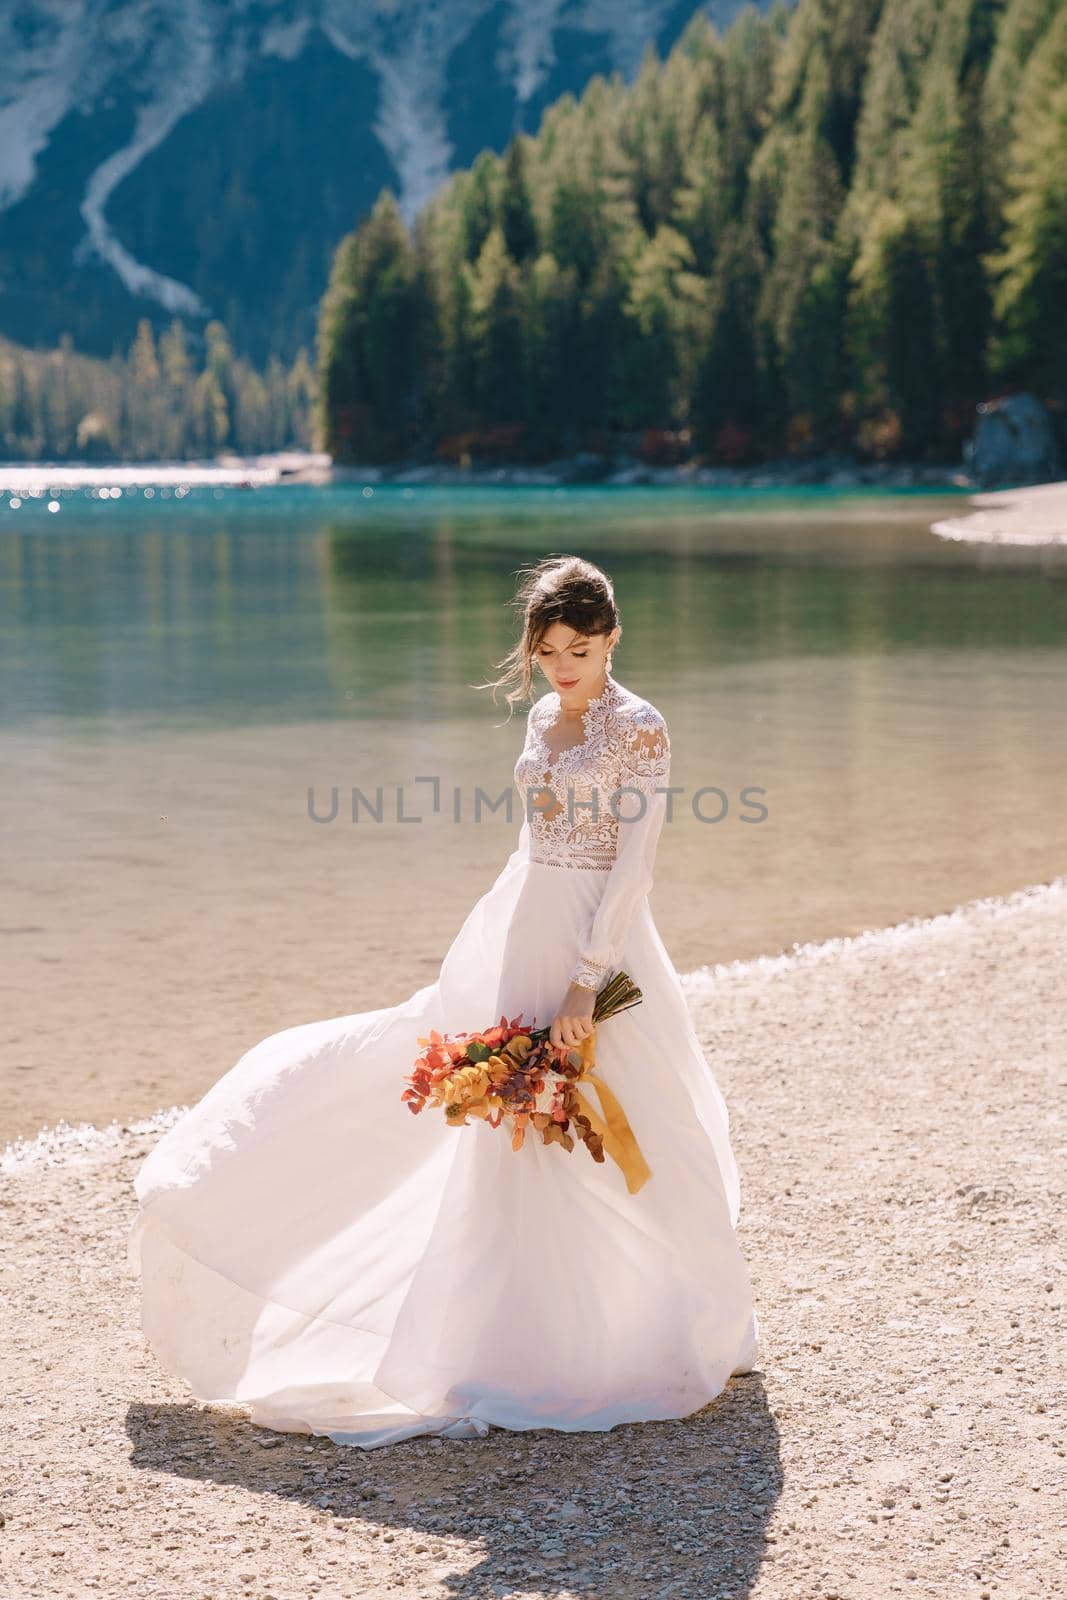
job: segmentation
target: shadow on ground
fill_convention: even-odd
[[[136,1467],[219,1484],[238,1484],[253,1494],[285,1497],[307,1505],[330,1530],[350,1525],[364,1555],[379,1548],[411,1569],[432,1568],[442,1590],[460,1597],[502,1595],[518,1588],[610,1600],[688,1594],[738,1599],[748,1594],[768,1551],[767,1524],[782,1487],[778,1432],[759,1372],[733,1378],[719,1399],[686,1420],[622,1425],[601,1433],[491,1430],[486,1438],[455,1441],[415,1439],[369,1452],[305,1434],[276,1433],[210,1407],[187,1404],[131,1407],[126,1417]],[[448,1550],[438,1542],[453,1536],[481,1547],[481,1557],[467,1570],[448,1570]]]

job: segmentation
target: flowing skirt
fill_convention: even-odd
[[[597,1164],[584,1146],[544,1146],[532,1127],[516,1152],[506,1130],[477,1121],[456,1129],[433,1107],[413,1116],[400,1097],[423,1035],[489,1027],[505,1016],[544,1026],[562,1002],[578,947],[608,875],[531,862],[517,849],[455,935],[436,980],[394,1006],[289,1027],[257,1043],[159,1139],[133,1180],[140,1207],[127,1243],[129,1264],[141,1277],[141,1329],[162,1364],[204,1402],[237,1406],[256,1424],[370,1448],[420,1434],[472,1437],[503,1429],[605,1430],[620,1422],[684,1417],[716,1397],[733,1373],[751,1370],[759,1338],[748,1276],[735,1236],[740,1194],[724,1103],[692,1025],[682,987],[644,899],[639,902],[619,964],[643,990],[643,1002],[603,1023],[597,1030],[597,1072],[620,1100],[652,1175],[635,1195],[612,1159]]]

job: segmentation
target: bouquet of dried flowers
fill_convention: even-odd
[[[594,1074],[596,1026],[641,1001],[641,992],[626,973],[617,973],[597,992],[593,1012],[593,1029],[578,1047],[554,1046],[549,1039],[549,1027],[524,1027],[522,1014],[488,1029],[451,1035],[435,1031],[417,1042],[426,1047],[406,1079],[402,1098],[414,1114],[428,1105],[443,1108],[446,1122],[455,1127],[466,1125],[470,1116],[510,1130],[512,1148],[519,1151],[531,1127],[546,1145],[555,1143],[572,1152],[576,1139],[584,1144],[595,1161],[602,1162],[609,1153],[622,1169],[630,1192],[635,1192],[651,1174],[618,1101],[603,1080]],[[599,1113],[584,1092],[585,1085],[596,1089],[601,1107]]]

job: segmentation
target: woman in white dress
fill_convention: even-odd
[[[425,1433],[464,1438],[504,1429],[604,1430],[622,1422],[684,1417],[715,1398],[732,1374],[751,1370],[759,1338],[749,1281],[735,1234],[740,1194],[724,1102],[692,1025],[680,981],[653,921],[647,898],[667,801],[671,747],[663,715],[612,675],[612,651],[621,633],[611,579],[584,559],[555,556],[524,570],[517,594],[523,633],[492,688],[510,684],[509,703],[531,693],[535,663],[553,687],[533,703],[514,777],[526,804],[516,848],[455,936],[435,980],[396,1006],[288,1027],[255,1045],[159,1139],[133,1180],[140,1208],[129,1238],[129,1264],[140,1273],[142,1330],[161,1362],[203,1401],[238,1408],[254,1423],[368,1448]],[[531,1127],[521,1148],[483,1120],[454,1129],[435,1108],[414,1117],[401,1097],[423,1036],[489,1028],[503,1017],[550,1026],[553,1043],[576,1046],[590,1032],[595,993],[615,970],[628,972],[644,999],[596,1027],[596,1072],[619,1099],[651,1176],[632,1193],[619,1163],[542,1142]]]

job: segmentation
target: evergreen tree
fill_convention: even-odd
[[[577,344],[570,363],[578,412],[577,440],[580,448],[601,447],[603,438],[626,425],[631,401],[626,383],[628,347],[636,326],[624,311],[628,287],[620,259],[613,253],[604,253],[580,295],[580,323]]]
[[[190,380],[191,363],[185,329],[180,319],[174,319],[167,330],[161,334],[159,342],[159,358],[163,377],[169,390],[175,394],[181,394]]]
[[[142,318],[138,324],[137,333],[129,352],[129,369],[131,381],[142,394],[149,394],[155,390],[160,380],[160,370],[151,323],[147,318]]]
[[[636,332],[624,345],[625,365],[621,368],[626,402],[620,407],[623,426],[666,428],[686,422],[688,412],[687,362],[704,308],[704,281],[692,270],[696,260],[688,240],[675,228],[662,223],[650,239],[635,229],[633,255],[629,267],[629,287],[624,309]]]
[[[855,370],[863,376],[858,405],[861,444],[876,454],[926,454],[935,435],[940,403],[940,373],[937,344],[936,294],[929,257],[916,225],[903,208],[888,206],[872,220],[872,229],[855,269],[856,287],[849,308],[849,331]]]
[[[1030,383],[1062,407],[1067,401],[1067,11],[1061,10],[1049,29],[1041,49],[1033,53],[1022,76],[1006,178],[1003,242],[987,263],[995,285],[995,308],[999,326],[992,353],[993,368],[1007,381]]]
[[[233,351],[226,327],[220,320],[210,320],[205,327],[205,370],[212,375],[216,387],[224,402],[227,418],[232,420],[237,408],[238,400],[237,391],[238,383]]]
[[[470,264],[476,261],[497,218],[496,186],[498,163],[492,152],[487,150],[479,155],[469,173],[461,174],[456,183],[456,197],[459,213],[462,256]]]
[[[1021,103],[1022,81],[1030,60],[1043,41],[1057,15],[1062,12],[1062,0],[1009,0],[993,30],[988,71],[982,83],[981,98],[982,146],[993,230],[995,234],[1007,195],[1007,184],[1012,150],[1014,118]]]
[[[511,141],[505,154],[500,190],[499,219],[507,252],[510,259],[520,266],[536,253],[538,244],[536,223],[526,176],[526,137],[521,134]]]
[[[756,298],[763,262],[754,229],[732,222],[726,230],[709,287],[708,334],[699,358],[693,387],[692,424],[695,447],[700,455],[712,462],[754,458],[758,454],[759,432],[765,396],[761,382],[756,330]]]
[[[411,240],[392,192],[384,188],[367,221],[343,242],[335,257],[330,283],[321,309],[319,331],[320,425],[326,448],[343,461],[397,456],[410,442],[417,424],[417,370],[418,332],[422,314],[420,285]]]
[[[705,115],[696,123],[691,142],[683,153],[680,173],[671,216],[672,223],[687,239],[691,248],[694,270],[705,278],[711,273],[720,240],[730,216],[722,154],[721,136],[714,118]]]
[[[522,368],[532,451],[543,458],[571,447],[581,416],[571,365],[581,326],[576,269],[563,269],[547,250],[534,261],[528,278],[522,323],[523,341]]]
[[[310,443],[314,377],[304,351],[288,372],[277,362],[262,376],[246,361],[232,356],[227,335],[220,325],[211,334],[215,366],[198,371],[180,323],[174,322],[156,340],[150,323],[142,321],[126,355],[117,349],[108,363],[78,354],[66,335],[55,352],[24,351],[0,339],[0,450],[12,457],[21,458],[157,460],[209,454],[226,447],[257,452]],[[216,373],[226,376],[236,400],[231,413]],[[274,390],[281,391],[282,406],[275,405]]]
[[[522,377],[521,281],[517,268],[508,253],[501,226],[493,226],[473,267],[465,268],[470,283],[471,339],[478,382],[475,400],[477,420],[481,426],[502,422],[513,424],[525,420],[525,399]]]
[[[230,432],[230,418],[225,396],[215,372],[208,366],[200,373],[193,387],[193,437],[196,448],[205,456],[213,455],[227,443]]]

